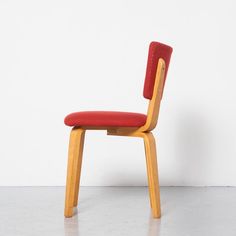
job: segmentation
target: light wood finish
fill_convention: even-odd
[[[84,137],[85,130],[107,130],[107,135],[113,135],[135,137],[139,137],[143,138],[144,142],[146,159],[147,171],[148,183],[149,187],[150,203],[152,209],[152,213],[154,218],[160,218],[161,214],[160,201],[160,194],[159,187],[158,174],[155,139],[151,131],[155,128],[157,123],[162,95],[164,82],[165,68],[165,63],[163,59],[159,59],[156,75],[152,99],[150,100],[147,113],[147,120],[144,126],[135,128],[133,127],[91,127],[87,127],[73,128],[71,132],[69,148],[68,166],[67,175],[66,197],[65,206],[65,217],[71,217],[73,214],[73,206],[77,206],[78,193],[79,189],[80,170],[81,168]]]
[[[160,192],[159,187],[158,170],[157,163],[156,148],[155,139],[152,133],[150,132],[145,134],[143,138],[144,139],[146,158],[147,172],[148,178],[149,190],[150,200],[152,211],[153,217],[156,218],[160,218],[161,214],[160,199]]]
[[[152,209],[152,213],[154,218],[160,218],[161,214],[160,201],[160,193],[159,189],[158,170],[157,165],[156,148],[155,139],[152,133],[153,132],[142,132],[138,131],[130,132],[125,133],[123,129],[122,132],[117,131],[115,133],[114,130],[108,130],[108,135],[126,136],[131,137],[139,137],[143,138],[144,142],[146,159],[147,173],[149,190],[150,204],[150,205]]]
[[[76,170],[76,178],[75,189],[74,202],[73,206],[76,207],[78,204],[78,200],[79,190],[80,182],[81,170],[82,164],[83,150],[84,144],[85,130],[81,130],[81,136],[79,142],[78,140],[79,149],[78,162]]]
[[[82,159],[83,149],[85,130],[83,129],[78,128],[74,128],[71,130],[70,139],[68,157],[67,177],[66,190],[65,205],[65,209],[64,213],[65,217],[71,217],[73,214],[73,207],[78,205],[77,204],[79,187]]]

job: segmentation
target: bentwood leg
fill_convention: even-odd
[[[146,160],[147,176],[148,182],[149,196],[150,202],[150,206],[152,209],[153,195],[152,197],[151,185],[151,181],[152,181],[150,173],[151,173],[150,166],[147,161],[148,161],[147,156],[146,148],[145,143],[144,141],[145,152]]]
[[[74,202],[74,206],[75,208],[78,204],[79,189],[80,185],[80,179],[81,173],[82,161],[83,153],[84,143],[85,129],[84,132],[81,133],[80,141],[78,142],[79,148],[78,162],[76,172],[76,178],[75,189]]]
[[[65,205],[65,209],[64,213],[65,217],[72,217],[73,213],[73,207],[77,205],[77,200],[79,187],[80,171],[81,171],[82,157],[84,138],[85,130],[78,128],[74,128],[71,130],[69,147],[68,160],[67,175],[66,190]]]
[[[145,147],[146,159],[148,176],[149,188],[150,200],[152,209],[152,213],[154,218],[160,218],[161,214],[160,201],[160,195],[159,186],[158,173],[157,164],[156,149],[155,138],[151,132],[147,132],[149,133],[142,133],[145,135],[143,135]]]

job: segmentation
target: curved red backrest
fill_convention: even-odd
[[[157,42],[151,42],[149,47],[149,51],[147,64],[145,81],[144,85],[143,96],[148,99],[152,99],[153,92],[157,68],[159,58],[162,58],[165,62],[165,68],[166,66],[164,81],[165,85],[165,81],[168,70],[172,49],[170,46]]]

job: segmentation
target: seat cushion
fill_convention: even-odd
[[[68,126],[85,126],[100,127],[104,126],[113,127],[140,127],[144,125],[146,121],[146,115],[138,113],[125,112],[111,111],[84,111],[82,112],[78,112],[72,113],[65,117],[64,123]]]

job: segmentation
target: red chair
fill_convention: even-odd
[[[172,48],[164,44],[156,42],[152,42],[150,45],[143,94],[145,98],[150,100],[148,108],[147,115],[138,113],[109,111],[88,111],[72,113],[67,116],[64,121],[67,126],[73,127],[70,136],[68,160],[67,179],[66,187],[65,208],[64,213],[65,217],[72,217],[73,213],[73,207],[77,207],[81,168],[85,130],[107,130],[107,135],[113,135],[137,137],[143,138],[145,147],[147,171],[149,189],[150,203],[152,210],[153,218],[160,218],[161,214],[160,203],[160,198],[157,163],[155,139],[151,131],[156,127],[163,90],[172,51]]]

